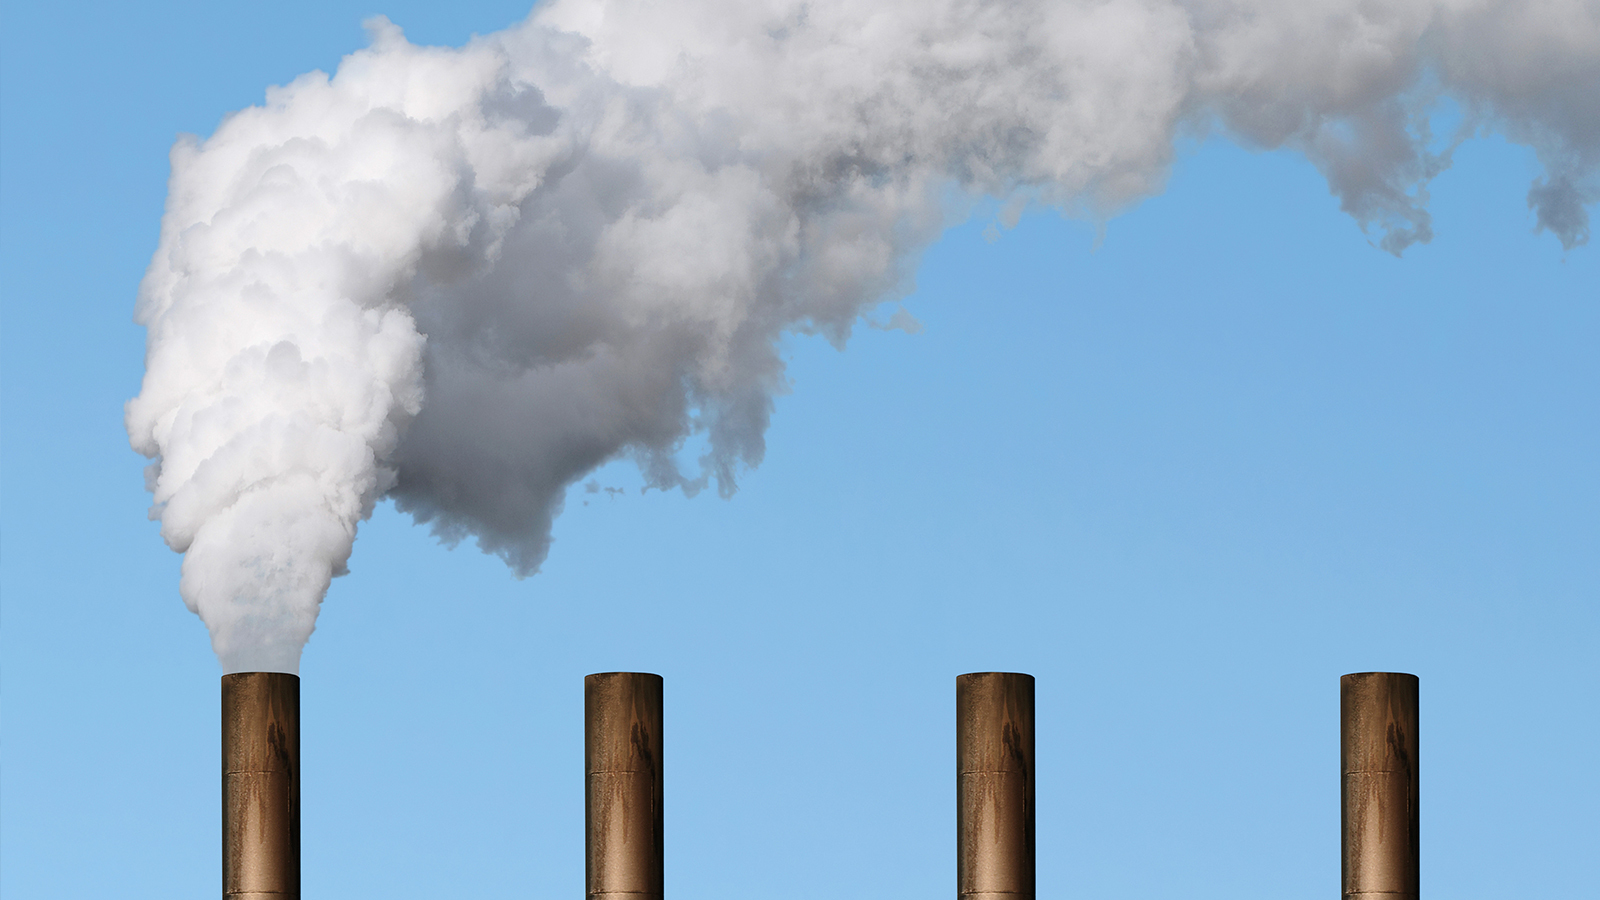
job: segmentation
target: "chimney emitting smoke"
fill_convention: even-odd
[[[221,681],[222,705],[222,876],[224,900],[300,900],[300,855],[299,677],[274,671],[225,674]]]

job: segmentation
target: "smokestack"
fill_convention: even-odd
[[[1034,678],[1025,674],[992,672],[961,675],[957,680],[957,754],[958,900],[1031,900],[1035,897]]]
[[[1417,900],[1419,893],[1418,677],[1409,674],[1372,672],[1345,675],[1341,679],[1342,861],[1342,895],[1345,900]]]
[[[586,872],[587,900],[661,900],[663,893],[663,852],[662,757],[663,679],[656,674],[617,672],[590,675],[585,678]]]
[[[224,900],[300,900],[299,709],[299,677],[281,672],[247,672],[222,676],[222,871]]]

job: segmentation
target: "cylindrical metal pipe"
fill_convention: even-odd
[[[992,672],[967,674],[957,677],[957,754],[958,900],[1033,900],[1035,892],[1034,678],[1025,674]]]
[[[1344,900],[1417,900],[1419,894],[1418,678],[1411,674],[1373,672],[1344,675],[1341,679],[1342,893]]]
[[[655,674],[619,672],[588,675],[585,679],[586,879],[588,900],[661,900],[663,893],[662,721],[663,717],[663,679]]]
[[[233,673],[222,677],[222,875],[224,900],[297,900],[300,896],[299,679],[296,675],[274,672]]]

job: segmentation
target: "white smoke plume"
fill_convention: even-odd
[[[141,289],[136,319],[148,328],[148,372],[126,415],[133,447],[154,460],[148,476],[164,540],[184,556],[181,596],[206,622],[225,670],[295,670],[331,577],[343,572],[359,524],[385,496],[450,542],[470,536],[525,575],[542,564],[565,490],[607,460],[633,458],[652,487],[733,491],[738,470],[759,463],[774,396],[786,383],[776,341],[786,331],[821,333],[841,344],[869,308],[906,292],[918,252],[981,197],[1104,217],[1161,188],[1180,133],[1224,132],[1255,147],[1297,149],[1319,165],[1344,208],[1391,253],[1431,237],[1425,190],[1457,141],[1491,128],[1536,149],[1547,171],[1528,193],[1537,223],[1571,249],[1587,240],[1600,150],[1600,0],[1191,0],[682,0],[563,0],[538,7],[527,22],[456,49],[413,46],[384,18],[370,22],[371,46],[347,57],[332,77],[313,71],[224,121],[210,138],[178,141],[159,247]],[[1428,112],[1447,96],[1467,114],[1462,133],[1438,140],[1427,133]],[[676,461],[686,439],[699,433],[709,449],[691,472]]]

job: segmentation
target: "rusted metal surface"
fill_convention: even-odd
[[[1012,673],[973,673],[957,677],[957,754],[958,900],[1033,900],[1035,893],[1034,679],[1031,675]]]
[[[586,888],[588,900],[660,900],[663,895],[662,717],[663,713],[663,679],[655,674],[618,672],[589,675],[585,679],[586,829]]]
[[[1417,900],[1419,894],[1418,678],[1411,674],[1374,672],[1345,675],[1341,679],[1342,895],[1345,900]]]
[[[227,900],[297,900],[300,896],[300,851],[299,678],[289,673],[253,672],[222,676],[222,855],[223,897]]]

